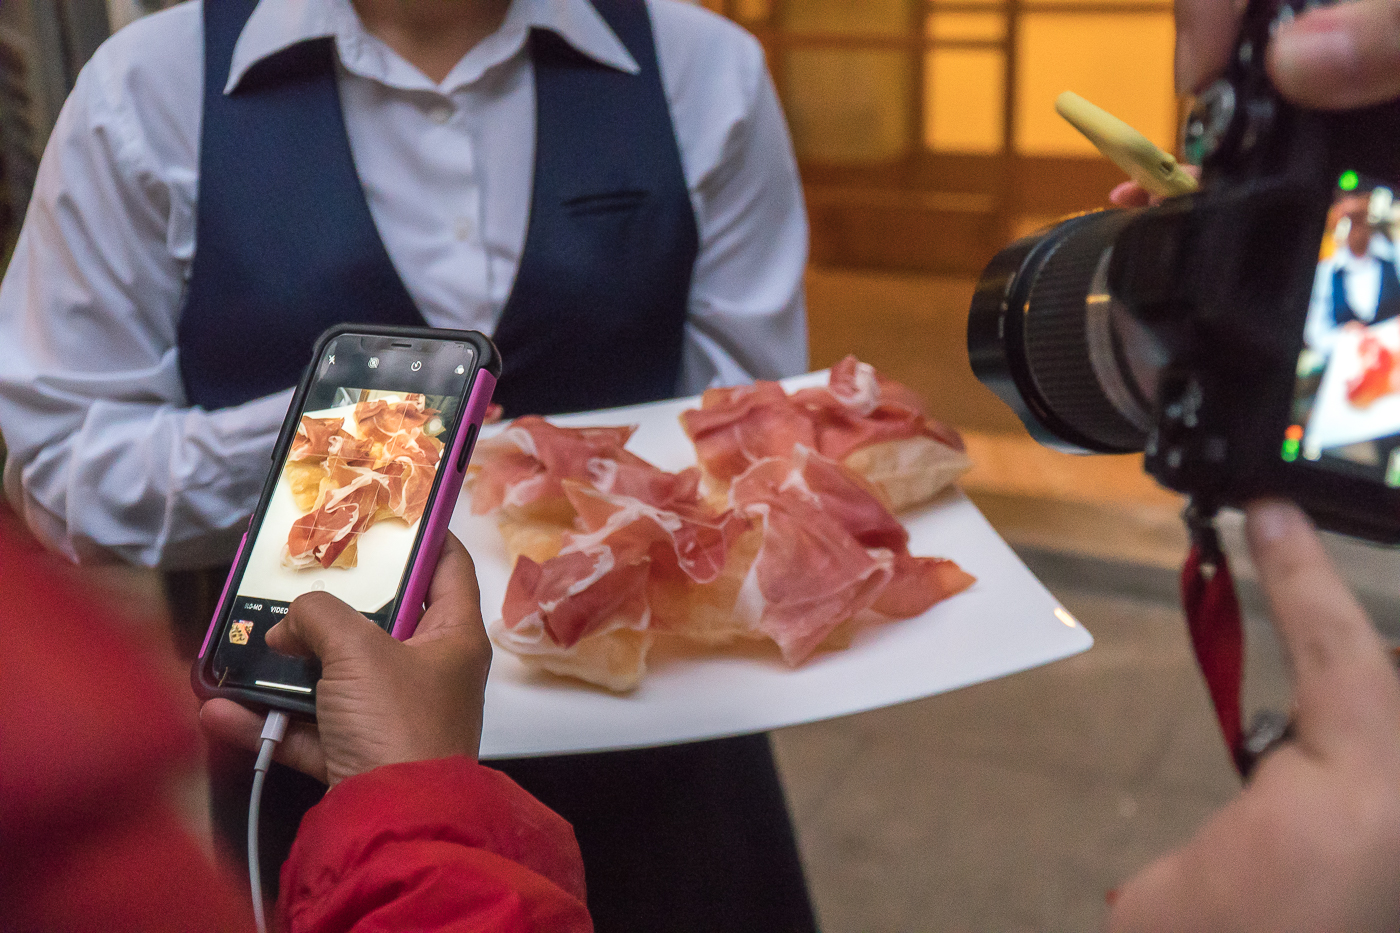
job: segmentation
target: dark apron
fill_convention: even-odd
[[[510,415],[594,409],[657,400],[675,394],[697,232],[643,0],[593,0],[642,70],[635,76],[591,61],[551,32],[535,30],[530,41],[537,95],[535,173],[525,247],[511,294],[494,335],[505,365],[495,396]],[[196,252],[178,334],[181,369],[190,403],[209,409],[236,405],[295,385],[319,333],[333,323],[423,324],[378,235],[353,163],[336,84],[332,40],[301,42],[253,66],[231,96],[223,94],[235,43],[257,0],[205,0],[206,65]],[[810,931],[815,925],[767,736],[758,735],[657,749],[492,762],[574,825],[586,864],[590,907],[599,931]],[[271,774],[263,801],[263,867],[270,887],[303,814],[325,787],[280,767]],[[241,856],[252,758],[214,748],[211,763],[216,831]],[[207,626],[227,568],[205,574],[172,574],[167,581],[179,637],[191,657]]]

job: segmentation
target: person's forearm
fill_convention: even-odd
[[[34,530],[54,548],[79,561],[119,559],[152,566],[195,567],[227,560],[257,496],[288,396],[214,413],[188,408],[179,366],[177,333],[193,242],[193,199],[188,177],[170,139],[153,146],[149,131],[169,129],[137,115],[144,102],[126,92],[132,47],[109,42],[84,70],[64,107],[43,158],[22,233],[0,289],[0,425],[8,450],[5,493]]]
[[[0,416],[18,429],[6,436],[10,446],[5,478],[6,493],[34,531],[51,547],[82,563],[114,558],[147,566],[177,569],[207,566],[229,560],[265,479],[273,446],[290,398],[290,390],[231,409],[212,412],[129,402],[95,401],[84,411],[37,417],[43,406],[41,399],[17,397],[13,386],[0,385]],[[25,426],[41,427],[43,433],[30,433]]]

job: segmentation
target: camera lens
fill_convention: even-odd
[[[1152,423],[1152,390],[1161,355],[1153,337],[1107,292],[1106,273],[1115,238],[1136,212],[1112,211],[1081,215],[1018,241],[999,253],[982,273],[969,312],[968,345],[973,373],[1014,410],[1037,441],[1071,452],[1120,453],[1142,451]]]

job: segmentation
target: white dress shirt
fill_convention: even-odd
[[[1380,260],[1395,262],[1394,250],[1386,238],[1376,233],[1372,238],[1366,256],[1358,257],[1343,243],[1339,245],[1334,254],[1318,266],[1304,334],[1306,345],[1324,356],[1331,352],[1340,330],[1334,319],[1333,288],[1334,275],[1340,268],[1347,303],[1359,321],[1365,325],[1373,321],[1378,311],[1383,269]]]
[[[80,75],[46,150],[24,228],[0,292],[0,430],[9,449],[4,490],[40,537],[75,560],[121,559],[150,566],[197,567],[228,559],[260,491],[290,391],[214,412],[188,406],[179,374],[176,329],[194,253],[203,70],[201,7],[196,0],[135,22],[106,43]],[[430,325],[492,331],[510,292],[523,247],[533,181],[535,84],[525,40],[533,26],[551,29],[596,61],[631,72],[638,66],[587,0],[514,0],[501,27],[464,57],[441,84],[435,84],[364,29],[348,0],[261,0],[237,42],[226,92],[258,60],[306,38],[333,36],[338,54],[338,81],[350,144],[372,214],[396,269]],[[785,124],[758,43],[735,25],[698,7],[671,0],[649,0],[660,67],[700,236],[685,333],[680,392],[801,372],[807,363],[802,281],[808,237],[799,181]]]

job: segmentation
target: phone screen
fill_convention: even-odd
[[[1400,207],[1395,180],[1374,179],[1348,170],[1338,177],[1322,240],[1297,368],[1291,422],[1282,441],[1281,456],[1286,461],[1311,461],[1334,472],[1400,487],[1400,277],[1396,245],[1400,237]]]
[[[385,629],[392,626],[429,505],[436,489],[440,463],[453,446],[477,360],[473,345],[448,341],[348,334],[328,343],[315,364],[289,449],[279,465],[273,490],[255,517],[240,574],[232,582],[213,660],[213,673],[221,686],[252,687],[310,696],[319,675],[314,663],[278,654],[265,647],[264,633],[286,615],[292,600],[305,593],[321,590],[335,595]]]

